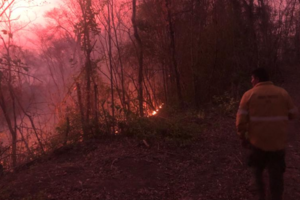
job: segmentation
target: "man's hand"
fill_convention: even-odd
[[[250,143],[248,139],[248,134],[246,133],[243,133],[239,134],[241,142],[242,147],[248,149],[250,148]]]
[[[250,149],[250,145],[251,147],[249,140],[245,139],[242,139],[241,142],[243,148]]]

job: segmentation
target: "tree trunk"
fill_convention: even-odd
[[[168,85],[167,80],[167,75],[166,68],[163,62],[162,65],[162,71],[163,83],[164,95],[165,99],[165,103],[168,104],[168,94],[167,83]]]
[[[111,11],[112,13],[110,6],[111,6],[109,2],[108,5],[108,28],[109,42],[108,40],[109,46],[109,58],[110,74],[111,92],[111,98],[112,106],[111,104],[112,114],[112,123],[111,121],[112,129],[112,134],[115,134],[115,113],[114,96],[114,91],[113,74],[112,56],[112,50],[111,39],[112,41],[111,32]]]
[[[142,118],[144,116],[143,101],[143,45],[141,39],[139,35],[137,26],[136,21],[136,0],[132,0],[133,11],[132,14],[132,22],[134,30],[134,36],[137,42],[138,46],[138,61],[139,65],[138,76],[138,91],[139,109],[139,113]]]
[[[31,158],[32,156],[32,159],[34,155],[33,154],[29,147],[28,142],[26,140],[22,131],[18,126],[17,129],[18,129],[24,143],[27,151]]]
[[[23,113],[27,116],[30,121],[30,122],[35,134],[38,141],[38,143],[41,149],[43,154],[45,153],[42,143],[38,135],[37,130],[35,126],[34,122],[31,116],[31,115],[28,114],[23,107],[20,101],[17,99],[17,102]]]
[[[17,134],[13,127],[13,125],[10,118],[8,113],[7,112],[6,105],[3,92],[2,89],[2,85],[0,82],[0,105],[4,115],[6,121],[10,132],[12,137],[12,151],[11,155],[12,163],[12,167],[15,168],[17,164],[17,157],[16,159],[17,152],[16,154],[17,150],[16,146],[17,140]]]
[[[80,114],[81,118],[81,122],[83,134],[86,134],[86,128],[84,116],[84,110],[82,101],[81,88],[79,83],[77,82],[76,81],[77,95],[78,101]]]
[[[165,0],[165,2],[167,10],[167,16],[169,28],[170,40],[171,56],[172,64],[175,75],[176,84],[178,101],[181,108],[183,107],[183,100],[181,88],[181,84],[179,68],[178,67],[176,57],[176,46],[174,32],[172,19],[171,12],[169,5],[169,0]]]
[[[98,100],[98,87],[96,83],[94,83],[94,119],[95,129],[95,133],[97,133],[98,135],[99,131],[99,113],[98,115],[99,110],[98,103],[99,103]]]
[[[67,144],[68,140],[69,133],[70,129],[70,121],[68,115],[66,118],[66,123],[67,127],[66,128],[65,135],[64,146]]]
[[[112,22],[114,33],[115,38],[116,42],[116,47],[118,52],[118,56],[119,62],[121,69],[121,84],[122,92],[122,96],[121,100],[123,109],[126,110],[124,109],[128,110],[128,108],[126,106],[125,92],[124,81],[124,71],[123,62],[121,56],[121,52],[119,44],[119,41],[117,36],[117,32],[114,19],[114,11],[113,7],[114,5],[113,0],[112,1],[112,8],[111,10]],[[124,111],[125,118],[127,117],[128,113],[129,112],[125,113]]]

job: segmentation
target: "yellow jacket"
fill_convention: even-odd
[[[240,103],[238,112],[237,113],[236,124],[238,135],[243,136],[248,133],[247,137],[251,144],[256,147],[266,151],[272,151],[281,150],[286,147],[287,138],[288,120],[294,119],[298,114],[298,109],[294,105],[290,96],[287,91],[280,87],[274,86],[272,82],[268,81],[266,82],[261,82],[257,84],[251,89],[246,92],[243,96]]]

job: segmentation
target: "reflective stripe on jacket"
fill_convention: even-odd
[[[268,81],[266,82],[261,82],[257,84],[251,89],[244,94],[241,100],[237,114],[236,123],[237,130],[239,135],[243,135],[247,132],[250,143],[256,147],[266,151],[273,151],[285,149],[287,138],[288,120],[295,119],[299,111],[294,105],[290,96],[287,91],[280,87],[274,86],[272,82]]]

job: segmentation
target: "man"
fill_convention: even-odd
[[[269,80],[269,76],[264,68],[258,68],[252,72],[251,82],[253,86],[253,88],[247,91],[242,97],[237,114],[236,125],[238,134],[244,144],[248,141],[251,150],[249,158],[249,166],[253,168],[254,172],[258,195],[260,200],[265,200],[265,187],[263,181],[263,173],[264,169],[267,169],[269,176],[269,182],[272,200],[282,200],[284,188],[283,177],[285,170],[285,150],[287,139],[288,120],[295,119],[298,113],[297,109],[294,105],[290,96],[284,89],[276,86]]]

